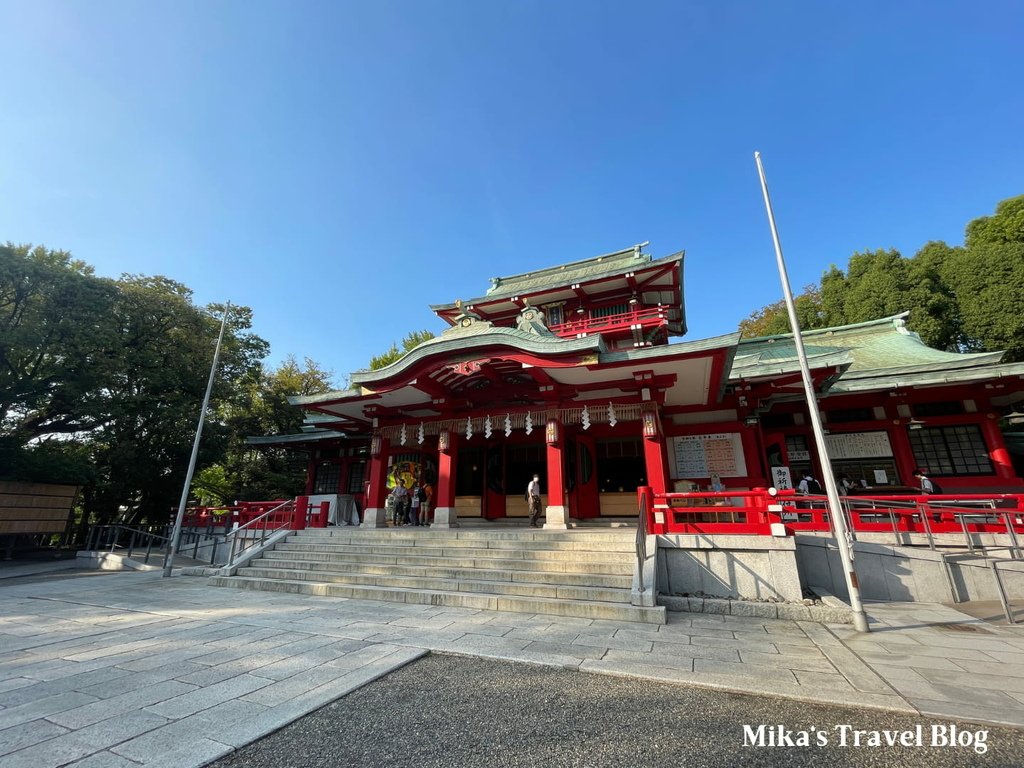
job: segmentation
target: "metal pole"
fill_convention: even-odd
[[[825,441],[823,427],[804,347],[794,301],[771,203],[766,179],[759,152],[754,153],[772,235],[778,268],[800,367],[806,400],[823,475],[829,506],[833,512],[832,517],[850,599],[854,628],[860,632],[869,632],[867,618],[862,605],[858,580],[848,537],[847,526]]]
[[[171,576],[174,556],[178,549],[182,525],[187,499],[195,468],[206,414],[214,382],[222,342],[230,309],[229,302],[225,307],[219,334],[211,367],[207,386],[200,414],[190,460],[181,496],[171,539],[165,559],[163,577]]]

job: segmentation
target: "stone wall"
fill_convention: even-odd
[[[942,553],[930,549],[857,541],[854,546],[855,564],[863,599],[870,600],[950,603],[956,601],[998,599],[994,577],[986,560],[965,550],[948,550],[944,564]],[[803,587],[819,586],[844,599],[848,599],[848,593],[835,540],[827,537],[800,535],[796,537],[796,555]],[[1008,598],[1024,598],[1024,561],[998,562],[1001,579]],[[993,553],[1003,558],[1007,551]]]
[[[668,595],[702,593],[708,596],[760,600],[772,599],[799,602],[803,597],[796,556],[796,544],[793,538],[762,536],[724,535],[672,535],[657,535],[658,557],[658,590]]]

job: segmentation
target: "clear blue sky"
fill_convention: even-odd
[[[272,343],[272,362],[289,353],[312,356],[342,377],[411,329],[442,327],[426,305],[481,294],[492,277],[579,259],[649,240],[655,257],[686,249],[685,290],[691,339],[730,332],[744,315],[781,296],[752,153],[762,151],[793,281],[797,289],[857,250],[893,246],[910,256],[929,238],[959,243],[967,220],[991,212],[997,201],[1024,192],[1023,4],[1016,2],[549,2],[424,0],[344,2],[0,0],[0,99],[0,239],[66,249],[111,277],[126,272],[167,275],[192,286],[198,302],[228,300],[254,307],[256,331]]]

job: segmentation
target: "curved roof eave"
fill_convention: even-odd
[[[601,354],[607,350],[600,335],[568,339],[536,335],[509,328],[492,327],[483,333],[461,334],[454,330],[423,343],[398,360],[380,369],[353,373],[351,379],[353,385],[366,386],[398,377],[410,368],[428,358],[451,353],[504,347],[519,351],[543,355],[558,355],[594,352]]]

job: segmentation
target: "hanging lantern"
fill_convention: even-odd
[[[485,420],[484,429],[484,435],[486,439],[490,439],[492,432],[492,424],[490,416],[488,415]]]
[[[400,430],[400,443],[403,447],[407,441],[407,434],[406,427],[403,423]]]
[[[529,412],[527,412],[525,422],[525,431],[526,435],[531,435],[533,428],[532,414]]]
[[[421,445],[423,444],[425,437],[424,425],[422,421],[418,428],[417,433],[417,443]]]
[[[585,405],[583,408],[581,416],[581,422],[583,430],[587,430],[591,425],[590,417],[588,407]]]
[[[507,414],[504,421],[504,433],[506,437],[510,437],[512,430],[512,424],[510,414]]]
[[[439,450],[443,452],[449,451],[450,447],[450,430],[446,428],[440,430],[438,438],[438,442]]]
[[[608,410],[608,422],[611,427],[616,426],[617,420],[614,405],[609,401]]]
[[[467,440],[471,439],[473,432],[472,421],[470,417],[467,417],[466,422],[465,434]]]
[[[557,444],[559,439],[559,425],[557,419],[552,418],[547,420],[545,434],[547,444]]]
[[[645,411],[642,415],[643,431],[643,435],[648,438],[657,436],[658,430],[657,414],[652,411]]]
[[[370,445],[370,452],[371,456],[378,456],[381,454],[382,444],[382,439],[380,434],[373,434]]]

